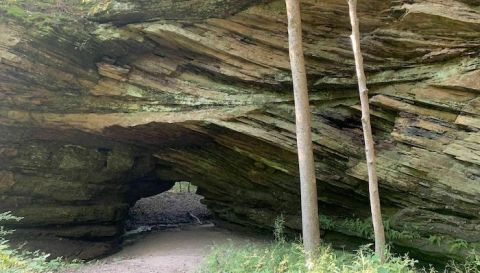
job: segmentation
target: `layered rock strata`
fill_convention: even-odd
[[[139,1],[113,0],[93,2],[82,6],[64,1],[59,5],[37,2],[2,4],[0,23],[0,174],[0,208],[26,218],[17,225],[18,233],[38,233],[68,241],[100,244],[105,251],[111,250],[122,231],[121,227],[127,206],[142,196],[162,192],[174,181],[187,180],[197,185],[210,209],[222,220],[253,228],[269,229],[278,215],[283,214],[290,229],[299,230],[299,192],[292,90],[289,68],[286,17],[283,1]],[[398,246],[434,257],[460,258],[480,243],[480,7],[477,1],[459,0],[359,1],[363,48],[372,104],[372,122],[376,144],[383,211],[393,229],[415,236],[392,236],[391,241]],[[367,218],[369,214],[367,176],[353,58],[348,37],[350,33],[346,0],[305,0],[302,8],[305,50],[313,118],[313,129],[320,211],[332,219]],[[327,231],[362,236],[353,228],[348,230],[332,227]],[[75,256],[92,257],[87,247],[80,247]]]

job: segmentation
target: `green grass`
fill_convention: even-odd
[[[49,254],[37,252],[20,251],[10,247],[5,237],[13,232],[12,230],[7,230],[2,226],[0,226],[0,273],[49,273],[56,272],[72,265],[65,262],[60,258],[54,259],[49,259]],[[8,212],[6,213],[0,213],[0,222],[5,221],[20,221],[21,218],[13,216]]]
[[[26,15],[26,14],[25,10],[17,6],[11,6],[6,10],[7,12],[7,14],[17,17],[25,17]]]
[[[444,271],[438,271],[433,268],[416,268],[417,261],[406,256],[398,256],[388,253],[386,261],[382,264],[379,259],[369,247],[365,246],[353,253],[333,250],[330,246],[322,246],[312,261],[310,269],[305,264],[306,259],[301,243],[277,242],[266,246],[250,245],[238,247],[232,245],[216,247],[206,259],[198,273],[205,273],[325,273],[480,273],[480,256],[474,254],[464,263],[460,264],[451,262]]]
[[[398,257],[389,255],[387,261],[382,264],[377,256],[366,247],[362,248],[355,253],[350,253],[335,251],[328,246],[322,246],[319,251],[312,261],[310,270],[306,267],[305,256],[301,243],[282,243],[278,242],[267,246],[256,246],[252,245],[240,248],[237,248],[233,246],[219,247],[212,252],[207,258],[200,271],[202,273],[242,273],[246,272],[253,273],[280,273],[284,272],[299,273],[375,273],[412,273],[416,272],[414,266],[416,261],[407,257]]]
[[[301,243],[295,242],[287,242],[284,235],[284,218],[282,214],[275,220],[274,229],[275,242],[267,245],[256,245],[252,244],[240,247],[232,245],[215,247],[205,260],[198,273],[304,273],[480,273],[480,255],[473,251],[464,263],[449,262],[444,271],[438,271],[432,267],[428,268],[416,268],[417,261],[406,256],[397,256],[387,251],[385,262],[381,262],[379,258],[371,249],[370,245],[363,246],[355,252],[336,251],[327,245],[322,245],[315,256],[309,262],[309,266],[306,265],[306,257]],[[371,236],[371,224],[361,220],[345,220],[340,222],[325,216],[320,216],[320,221],[324,227],[331,228],[339,224],[342,228],[352,230],[367,237]],[[395,237],[416,237],[415,233],[391,233]],[[463,247],[464,240],[456,242]]]

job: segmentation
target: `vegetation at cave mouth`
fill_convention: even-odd
[[[75,263],[67,263],[61,258],[49,259],[49,254],[39,252],[39,251],[34,252],[24,251],[20,249],[15,249],[11,247],[5,237],[15,231],[6,229],[2,226],[0,226],[0,273],[47,273],[56,272],[67,267],[71,267]],[[21,217],[15,217],[8,212],[0,214],[0,222],[9,221],[20,221]]]

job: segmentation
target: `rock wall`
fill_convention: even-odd
[[[133,148],[132,146],[110,141],[103,138],[76,131],[1,126],[0,163],[2,167],[1,176],[0,198],[2,211],[11,211],[25,218],[18,223],[10,223],[9,226],[16,229],[13,240],[17,245],[30,241],[30,248],[47,250],[57,256],[65,255],[89,259],[109,253],[118,247],[119,237],[123,232],[123,222],[131,205],[140,198],[165,191],[173,186],[173,181],[161,180],[156,173],[159,169],[151,155],[143,149]]]
[[[119,236],[126,206],[141,196],[161,192],[174,181],[187,180],[197,184],[210,209],[221,219],[252,228],[270,229],[277,215],[283,214],[290,229],[299,230],[299,189],[296,156],[293,100],[287,47],[286,16],[283,1],[141,1],[92,1],[82,6],[65,1],[55,5],[40,1],[2,4],[0,23],[0,171],[0,208],[26,218],[18,224],[19,232],[35,230],[61,239],[101,243],[104,251],[111,250]],[[371,98],[373,127],[376,144],[383,211],[391,229],[390,241],[397,246],[433,257],[461,258],[480,243],[480,7],[477,1],[458,0],[368,1],[359,0],[363,49]],[[304,41],[313,117],[313,133],[318,183],[320,212],[341,224],[324,226],[326,238],[335,233],[366,237],[354,227],[345,230],[343,219],[369,218],[367,176],[353,59],[348,36],[350,32],[346,0],[306,0],[302,2]],[[90,248],[81,247],[81,257],[91,257],[99,254],[82,255]]]

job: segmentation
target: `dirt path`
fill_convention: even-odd
[[[212,216],[205,205],[201,204],[202,197],[193,193],[177,192],[167,192],[139,200],[130,210],[126,225],[127,234],[136,234],[126,236],[124,247],[121,251],[96,263],[83,266],[79,269],[66,271],[62,273],[174,273],[195,272],[200,266],[203,260],[213,246],[232,243],[239,245],[249,243],[262,243],[266,241],[260,237],[256,237],[239,234],[215,227],[210,221]],[[179,226],[178,228],[165,230],[165,226]],[[154,232],[137,234],[135,233],[147,230],[154,230]]]
[[[205,225],[203,226],[197,226],[185,227],[181,229],[163,231],[147,234],[142,238],[130,245],[124,247],[122,251],[95,264],[87,265],[79,269],[67,271],[69,273],[166,273],[195,272],[199,267],[213,245],[218,245],[232,243],[236,245],[250,243],[264,243],[265,241],[259,238],[241,235],[217,228],[212,225]]]

